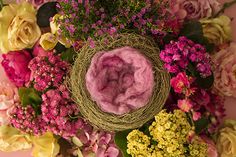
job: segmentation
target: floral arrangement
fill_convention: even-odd
[[[7,4],[0,1],[0,124],[0,151],[8,152],[31,149],[33,157],[67,157],[71,156],[86,157],[197,157],[236,157],[236,120],[225,119],[224,99],[228,96],[236,97],[236,44],[232,40],[231,19],[223,14],[225,9],[236,3],[235,0],[222,5],[216,0],[57,0],[18,0],[12,3]],[[95,124],[97,120],[103,124],[104,119],[109,123],[109,129]],[[126,126],[117,131],[116,124],[122,126],[122,120]],[[99,115],[109,118],[98,119],[94,118],[98,111]],[[75,93],[85,92],[87,95],[75,97]],[[84,87],[74,86],[71,80]],[[160,94],[167,91],[168,98]],[[93,103],[84,104],[86,99]],[[156,113],[150,119],[149,113]],[[128,124],[136,121],[139,125]],[[158,76],[159,72],[166,76]],[[87,110],[82,109],[85,104]],[[140,114],[133,114],[138,110]],[[161,106],[160,110],[154,109]]]

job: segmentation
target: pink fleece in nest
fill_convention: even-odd
[[[86,85],[89,92],[92,98],[97,104],[104,112],[112,113],[117,115],[121,115],[142,107],[147,104],[152,94],[154,85],[154,76],[151,63],[141,54],[139,50],[129,47],[123,47],[121,48],[115,49],[109,52],[103,51],[95,54],[86,75]]]

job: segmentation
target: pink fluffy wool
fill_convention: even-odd
[[[115,49],[109,52],[103,51],[96,54],[92,59],[92,61],[86,75],[86,85],[89,92],[92,98],[97,104],[101,109],[102,111],[115,114],[117,115],[121,115],[142,107],[147,104],[152,94],[154,85],[154,76],[151,63],[136,49],[129,47],[123,47],[121,48]]]

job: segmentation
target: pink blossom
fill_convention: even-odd
[[[184,112],[189,112],[190,110],[191,108],[192,110],[193,105],[191,101],[188,99],[184,99],[182,100],[178,100],[178,107]]]
[[[90,93],[93,100],[96,101],[99,106],[103,111],[112,113],[120,115],[131,111],[132,110],[145,106],[148,102],[153,90],[154,84],[154,78],[151,64],[139,51],[130,47],[123,47],[111,51],[105,52],[100,52],[96,54],[93,58],[90,66],[87,72],[86,77],[86,84],[87,88]]]
[[[193,112],[193,120],[196,121],[200,119],[201,117],[201,113],[199,112]]]
[[[0,63],[0,65],[0,101],[0,125],[5,125],[9,124],[9,113],[14,106],[19,103],[18,92],[18,91],[16,87],[13,83],[11,83],[6,74],[3,68]],[[0,62],[2,61],[2,56],[0,56]]]
[[[176,93],[183,93],[185,89],[191,88],[190,87],[190,82],[188,78],[188,77],[185,72],[181,72],[180,74],[179,72],[177,76],[172,78],[170,83],[172,87]]]
[[[218,157],[217,149],[215,143],[210,139],[206,136],[201,136],[201,139],[206,143],[208,147],[207,151],[208,157]]]
[[[38,8],[45,3],[48,2],[57,1],[55,0],[16,0],[17,3],[21,3],[25,1],[29,2],[30,3],[35,7]]]
[[[21,50],[23,51],[13,51],[2,55],[3,59],[1,63],[9,79],[18,87],[24,86],[24,84],[28,82],[30,78],[30,68],[29,70],[28,65],[30,61],[32,58],[29,52],[25,50]]]

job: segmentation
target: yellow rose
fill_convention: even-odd
[[[55,139],[52,133],[48,132],[43,135],[38,137],[36,136],[32,137],[32,141],[34,145],[33,152],[34,153],[32,153],[34,157],[54,157],[59,153],[59,149],[60,149],[58,142],[57,144],[57,139]]]
[[[219,136],[217,140],[217,148],[220,154],[220,157],[236,157],[236,121],[230,120],[226,120],[225,124],[224,122],[224,126],[219,132]]]
[[[63,17],[61,15],[57,14],[52,18],[52,21],[50,22],[50,26],[52,34],[54,34],[58,37],[58,41],[67,48],[71,47],[71,44],[69,40],[63,36],[58,34],[58,30],[60,29],[60,25],[56,23],[58,22],[55,22],[59,19],[62,19]]]
[[[209,40],[209,42],[217,45],[222,44],[231,40],[232,36],[232,31],[230,25],[231,21],[229,17],[223,15],[221,16],[216,18],[210,19],[204,19],[200,20],[201,24],[202,24],[204,36]]]
[[[58,39],[57,38],[54,34],[50,33],[46,33],[42,35],[40,39],[39,43],[44,50],[49,51],[47,50],[52,50],[56,45],[58,43]]]
[[[21,50],[27,48],[32,48],[37,41],[40,37],[41,36],[41,32],[39,26],[37,25],[36,12],[36,11],[32,5],[28,3],[24,2],[23,3],[17,4],[10,4],[7,6],[3,7],[2,11],[0,13],[0,49],[2,53],[6,53],[10,51]]]
[[[0,129],[0,150],[3,151],[8,152],[21,150],[25,149],[29,149],[33,146],[31,144],[29,135],[25,134],[22,134],[21,132],[14,128],[9,126],[1,126]]]

